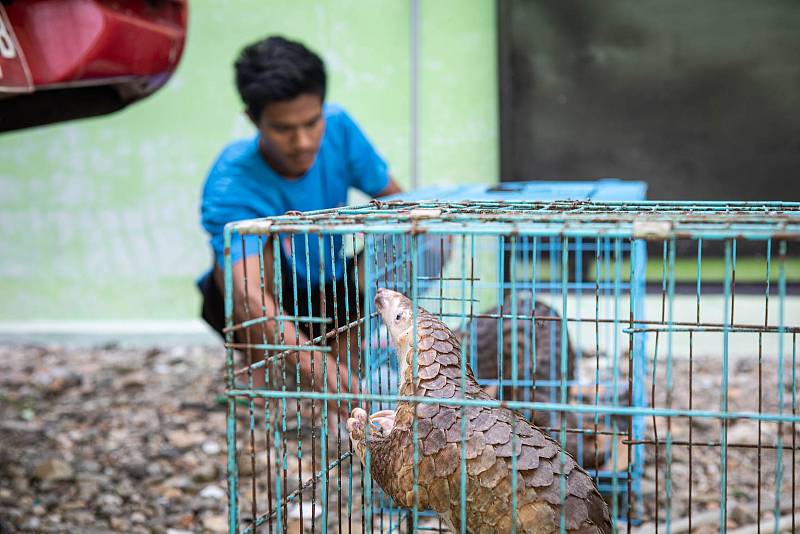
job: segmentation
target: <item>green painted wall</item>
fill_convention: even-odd
[[[232,81],[232,62],[240,47],[273,32],[301,39],[324,55],[330,76],[330,99],[347,107],[390,163],[401,184],[409,185],[410,93],[410,3],[398,0],[262,1],[217,2],[194,0],[191,4],[189,33],[184,57],[174,78],[156,95],[121,112],[105,117],[0,135],[0,320],[89,319],[188,319],[196,316],[199,302],[192,280],[210,261],[210,253],[198,223],[198,197],[205,172],[224,143],[253,132],[242,112]],[[494,1],[421,0],[421,100],[420,171],[422,184],[497,181],[497,114]]]

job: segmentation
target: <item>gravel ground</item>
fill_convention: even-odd
[[[178,347],[148,349],[35,347],[0,346],[0,520],[7,531],[169,533],[226,531],[225,406],[216,400],[223,392],[223,354],[219,348]],[[658,495],[658,518],[663,523],[667,505],[666,478],[671,478],[671,512],[676,526],[689,512],[689,449],[678,443],[689,438],[688,420],[675,418],[670,422],[673,440],[671,470],[666,470],[666,446],[658,447],[658,481],[656,477],[656,448],[647,445],[641,533],[655,521]],[[759,452],[754,448],[730,447],[728,455],[728,527],[735,528],[756,523],[759,486],[762,515],[771,513],[776,495],[777,462],[774,448],[761,450],[761,483],[758,478]],[[720,486],[720,423],[713,419],[694,419],[692,441],[713,444],[692,446],[691,460],[693,532],[717,532]],[[349,443],[330,438],[327,454],[329,463],[340,454],[346,457],[329,477],[328,524],[332,531],[361,532],[361,473],[358,463],[347,458]],[[289,493],[298,488],[298,469],[304,481],[321,466],[319,444],[311,455],[310,405],[300,406],[301,464],[296,462],[298,414],[288,403],[286,483],[280,492]],[[732,410],[757,411],[758,366],[742,360],[731,365],[729,405]],[[718,360],[696,359],[693,370],[693,407],[715,410],[719,407],[721,374]],[[265,476],[267,463],[283,465],[282,452],[267,454],[266,432],[255,433],[257,515],[268,509],[270,481]],[[241,453],[242,518],[250,518],[252,488],[247,409],[238,409]],[[311,519],[319,532],[323,505],[305,499],[302,506],[290,505],[285,516],[289,532],[311,531]],[[792,514],[791,504],[793,469],[800,477],[799,455],[785,448],[782,461],[781,514]],[[672,407],[688,407],[688,362],[676,361],[673,371]],[[758,442],[758,424],[742,419],[729,424],[728,443],[751,445]],[[763,364],[762,409],[777,410],[776,364]],[[761,430],[762,444],[773,445],[780,429],[786,446],[799,439],[791,425],[763,424]],[[666,371],[661,363],[656,379],[656,406],[666,405]],[[398,523],[397,515],[375,512],[376,533]],[[785,371],[784,409],[791,413],[791,372]],[[663,418],[655,422],[660,440],[666,439],[667,421]],[[653,420],[648,420],[646,433],[653,438]],[[256,428],[263,428],[263,420],[256,418]]]
[[[60,348],[0,347],[0,518],[11,531],[103,533],[107,532],[176,533],[186,531],[226,532],[226,520],[224,407],[214,400],[222,391],[223,356],[220,350],[178,347],[162,351],[107,348],[86,350]]]
[[[800,425],[763,422],[760,426],[755,419],[740,419],[729,422],[727,432],[727,527],[731,529],[747,527],[769,518],[768,527],[761,530],[773,532],[771,519],[778,495],[781,514],[789,517],[787,532],[791,530],[791,518],[794,509],[795,523],[800,530],[800,452],[791,448],[800,449]],[[675,521],[688,519],[690,482],[693,523],[692,532],[718,532],[722,474],[720,450],[721,421],[711,418],[695,418],[691,422],[686,418],[671,418],[672,453],[671,470],[666,465],[666,445],[646,447],[646,468],[643,483],[644,505],[643,516],[651,525],[657,514],[661,523],[667,516],[667,476],[671,477],[671,517]],[[757,358],[730,361],[728,407],[731,412],[759,412],[759,372]],[[722,371],[720,358],[696,358],[692,370],[692,405],[695,410],[719,410],[722,403]],[[767,360],[761,366],[761,411],[774,414],[778,412],[778,368],[776,362]],[[673,366],[672,408],[689,409],[689,362],[680,359]],[[792,414],[792,379],[790,357],[783,366],[783,413]],[[656,375],[655,406],[667,406],[666,368],[662,360]],[[647,422],[646,439],[653,440],[656,428],[660,442],[666,441],[668,427],[666,418],[658,418],[654,423],[651,417]],[[779,464],[776,445],[779,432],[782,437],[784,449]],[[648,397],[651,393],[652,379],[648,378]],[[688,446],[690,427],[692,444],[691,455]],[[757,449],[760,432],[762,449]],[[800,376],[800,366],[795,371]]]

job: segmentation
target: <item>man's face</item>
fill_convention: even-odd
[[[261,149],[270,165],[281,175],[291,178],[302,176],[310,169],[319,150],[325,124],[322,112],[322,100],[317,94],[303,94],[291,100],[271,103],[265,106],[256,124],[262,136]]]

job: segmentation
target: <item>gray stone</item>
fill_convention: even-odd
[[[24,520],[21,526],[22,530],[35,531],[39,530],[41,526],[41,521],[39,517],[31,516]]]
[[[207,517],[203,519],[203,525],[204,529],[208,530],[215,533],[223,533],[228,531],[228,518],[224,515],[212,515]]]
[[[8,506],[15,504],[17,502],[17,498],[11,490],[7,488],[0,488],[0,504]]]
[[[168,433],[167,437],[170,443],[176,448],[183,449],[200,445],[205,439],[205,435],[198,433],[194,433],[181,430],[176,430]]]
[[[108,493],[98,496],[95,500],[95,506],[101,514],[107,517],[111,517],[120,515],[122,511],[121,508],[123,503],[123,499],[117,495]]]
[[[17,477],[12,479],[12,486],[16,493],[20,494],[25,493],[30,490],[30,485],[28,479],[23,477]]]
[[[207,441],[202,444],[202,449],[205,454],[211,455],[215,455],[221,452],[221,448],[216,442],[212,441]]]
[[[79,463],[79,471],[86,473],[98,473],[101,471],[102,467],[97,461],[91,460],[84,460]]]
[[[195,511],[199,511],[216,510],[219,508],[219,501],[215,499],[204,498],[198,496],[193,499],[191,504],[191,508]]]
[[[53,458],[49,458],[36,465],[33,472],[34,477],[43,481],[54,481],[69,480],[73,478],[74,472],[71,466],[67,463],[59,459]]]
[[[146,472],[147,476],[156,477],[162,475],[164,471],[161,466],[158,462],[151,462],[146,465]]]
[[[130,529],[130,522],[122,518],[118,517],[111,517],[109,521],[110,524],[113,529],[118,532],[128,532]]]
[[[192,480],[199,483],[211,482],[216,480],[218,475],[217,466],[210,462],[205,462],[194,469],[191,474]]]
[[[218,486],[214,485],[209,485],[202,489],[199,494],[200,497],[211,499],[216,499],[220,500],[225,498],[227,494],[223,489]]]
[[[92,512],[85,510],[78,510],[70,514],[73,522],[81,526],[87,526],[93,524],[96,520],[95,516]]]
[[[100,490],[100,484],[95,480],[81,480],[77,482],[78,492],[78,498],[85,500],[89,500],[93,498]]]
[[[131,476],[136,479],[141,479],[145,478],[148,474],[148,464],[143,460],[138,461],[130,461],[122,465],[123,470]]]
[[[132,496],[136,490],[135,489],[132,482],[128,479],[122,479],[114,485],[115,490],[118,495],[124,498],[128,498]]]
[[[189,489],[193,489],[195,485],[189,477],[181,475],[176,475],[164,481],[164,485],[170,488],[175,488],[183,490]]]

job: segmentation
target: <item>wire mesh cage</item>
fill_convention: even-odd
[[[579,513],[569,501],[572,463],[581,466],[606,500],[615,531],[723,531],[752,524],[795,526],[797,507],[796,462],[798,301],[800,204],[786,203],[376,202],[367,205],[234,223],[227,226],[225,280],[230,532],[339,532],[486,531],[469,527],[490,516],[491,503],[473,501],[471,467],[475,454],[469,409],[514,410],[558,444],[550,478],[543,482],[526,470],[523,423],[512,423],[506,459],[512,512],[491,526],[501,532],[528,531],[523,519],[527,499],[544,499],[556,510],[553,531],[579,531]],[[404,390],[403,359],[374,300],[383,287],[410,298],[416,329],[437,331],[419,318],[444,325],[450,337],[440,339],[468,362],[483,393],[473,394],[446,363],[416,368],[429,349],[423,337],[414,337],[413,358],[414,379],[431,386],[427,398]],[[356,406],[376,415],[374,433],[390,432],[404,402],[417,407],[412,424],[413,455],[392,451],[408,462],[414,504],[425,494],[429,505],[408,506],[383,492],[378,455],[370,456],[370,423],[364,450],[354,446],[343,426]],[[441,472],[441,447],[431,444],[437,431],[458,451],[449,493],[453,514],[435,513],[428,471]],[[257,251],[257,261],[234,276],[230,247]],[[430,429],[420,413],[440,410]],[[487,491],[502,501],[498,482]],[[450,405],[459,418],[441,417]]]

